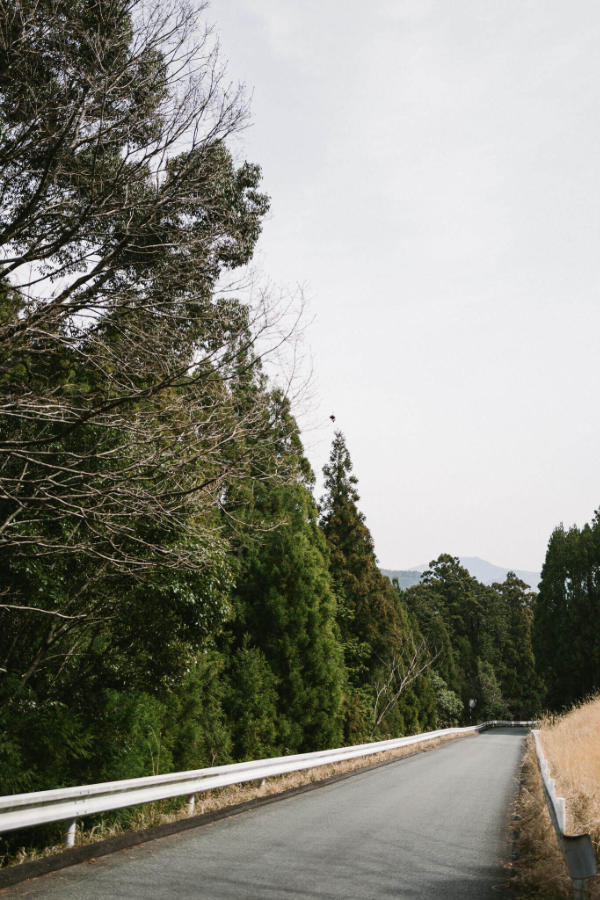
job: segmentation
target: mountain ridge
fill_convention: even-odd
[[[513,571],[515,575],[533,589],[537,589],[540,579],[540,573],[536,572],[505,567],[496,565],[478,557],[472,557],[460,556],[459,560],[461,565],[468,570],[470,574],[483,584],[490,585],[496,582],[503,583],[509,571]],[[429,564],[422,564],[406,570],[392,570],[381,568],[381,572],[392,580],[396,577],[402,590],[419,583],[421,574],[429,568]]]

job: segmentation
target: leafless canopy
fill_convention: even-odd
[[[0,0],[0,548],[20,556],[94,558],[99,571],[143,571],[151,567],[196,567],[219,550],[219,529],[214,515],[232,478],[251,463],[260,466],[260,446],[274,413],[256,373],[256,340],[270,320],[265,297],[253,311],[227,294],[214,293],[219,275],[249,261],[268,202],[258,190],[260,171],[252,164],[235,165],[224,142],[245,124],[247,112],[241,90],[227,83],[213,35],[201,25],[203,8],[178,0]]]
[[[382,664],[381,676],[374,684],[374,698],[371,737],[391,710],[395,707],[401,696],[414,681],[429,669],[439,654],[431,652],[425,638],[416,639],[412,630],[404,634],[398,634],[388,657]]]

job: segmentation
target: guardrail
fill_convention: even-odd
[[[546,801],[550,815],[567,868],[569,875],[573,881],[574,895],[577,900],[583,900],[586,896],[586,880],[597,874],[597,869],[593,845],[589,834],[566,835],[566,803],[565,798],[556,796],[555,780],[551,776],[548,764],[543,754],[539,737],[539,730],[532,731]]]
[[[466,727],[445,729],[389,740],[288,756],[258,760],[176,773],[0,797],[0,833],[61,821],[69,822],[65,835],[65,846],[73,846],[77,820],[83,817],[117,809],[183,796],[188,797],[188,814],[193,814],[196,794],[218,787],[263,779],[274,776],[392,750],[445,737],[482,731],[488,728],[502,726],[531,726],[533,722],[511,722],[499,720]]]

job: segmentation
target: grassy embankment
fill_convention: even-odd
[[[567,833],[589,833],[593,841],[600,870],[600,695],[562,715],[545,717],[540,727],[543,751],[556,782],[557,795],[565,797],[567,814]],[[514,890],[517,897],[563,898],[572,896],[572,888],[545,803],[533,740],[530,735],[523,762],[521,790],[516,805],[516,853]],[[600,898],[600,875],[586,882],[592,898]]]

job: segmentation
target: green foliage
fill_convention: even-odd
[[[464,705],[475,689],[476,673],[476,660],[480,650],[479,646],[485,615],[482,603],[484,588],[460,565],[459,560],[443,553],[422,576],[421,584],[407,590],[404,594],[408,607],[418,619],[419,626],[439,655],[436,667],[450,689],[461,697]]]
[[[537,669],[546,686],[546,702],[553,709],[565,708],[594,692],[600,684],[600,509],[590,524],[586,524],[581,530],[574,526],[567,531],[560,525],[553,533],[549,542],[536,604],[533,628],[535,657]]]
[[[30,686],[24,686],[11,677],[3,679],[0,709],[0,795],[68,785],[77,782],[74,770],[92,756],[93,737],[84,718],[77,709],[61,698],[38,696]]]
[[[242,760],[266,758],[279,755],[282,748],[278,745],[277,721],[278,717],[277,710],[278,702],[277,681],[264,653],[258,648],[249,646],[249,636],[246,635],[240,647],[233,653],[229,681],[228,711],[233,733],[234,758]]]
[[[504,617],[504,626],[496,642],[496,651],[493,655],[495,668],[501,680],[502,690],[510,717],[520,720],[532,719],[540,714],[542,707],[543,686],[536,670],[532,642],[533,614],[533,606],[536,595],[514,573],[509,572],[504,583],[492,585],[492,589],[497,596],[496,607]]]
[[[0,671],[14,674],[45,697],[56,680],[96,677],[101,666],[116,689],[139,686],[140,676],[154,680],[177,665],[179,641],[202,641],[222,623],[229,602],[227,547],[220,534],[219,502],[229,480],[237,476],[236,441],[249,435],[259,447],[262,402],[236,416],[232,373],[240,367],[258,382],[261,378],[248,311],[240,301],[216,297],[218,274],[249,261],[269,202],[259,190],[260,170],[255,164],[236,165],[224,140],[239,127],[244,111],[239,97],[222,95],[216,57],[193,43],[197,15],[183,2],[168,15],[137,16],[137,0],[66,3],[62,0],[20,1],[0,6],[0,242],[6,263],[0,275],[0,589],[6,602],[0,609]]]
[[[489,587],[481,584],[460,564],[458,559],[445,554],[431,563],[420,584],[408,589],[403,595],[410,610],[416,617],[421,629],[437,652],[436,669],[450,691],[461,698],[462,708],[460,719],[465,723],[468,719],[468,700],[478,700],[476,711],[478,718],[528,718],[540,713],[541,697],[540,681],[535,671],[532,646],[533,592],[510,571],[505,582]]]
[[[169,750],[165,727],[166,709],[157,698],[142,692],[121,692],[106,690],[100,696],[87,723],[94,747],[94,771],[87,774],[99,781],[110,781],[153,774],[159,774],[173,770],[173,757]]]
[[[463,717],[463,704],[461,699],[454,691],[450,690],[442,677],[433,669],[429,675],[435,695],[436,724],[439,729],[444,728],[455,727],[459,725]]]
[[[335,435],[328,464],[324,468],[324,494],[320,504],[320,524],[327,541],[332,578],[338,604],[337,620],[343,648],[347,677],[345,708],[345,736],[349,742],[368,738],[392,728],[399,734],[411,729],[427,718],[429,703],[424,696],[422,707],[413,694],[397,688],[407,665],[406,648],[419,640],[418,631],[410,621],[402,600],[387,578],[382,575],[377,565],[372,537],[358,508],[357,480],[343,434],[338,431]],[[382,695],[380,688],[389,684]]]
[[[482,720],[505,719],[508,713],[507,707],[502,695],[502,691],[491,662],[477,659],[477,694],[478,704],[477,709],[478,717]]]
[[[309,489],[312,475],[303,454],[296,425],[285,401],[278,402],[273,429],[273,459],[265,461],[271,466],[282,464],[296,470],[296,479],[285,485],[266,483],[253,486],[251,499],[245,508],[245,516],[263,529],[262,541],[249,540],[240,548],[234,602],[236,613],[234,632],[238,646],[251,645],[262,651],[274,676],[277,693],[277,740],[285,753],[335,745],[341,737],[340,725],[341,687],[343,679],[343,664],[335,620],[335,600],[331,588],[325,543],[317,524],[317,511]]]
[[[408,609],[416,620],[421,631],[426,637],[432,650],[437,656],[435,665],[437,671],[445,681],[454,686],[453,690],[461,691],[461,681],[457,672],[456,663],[456,656],[458,649],[458,643],[445,614],[445,604],[442,592],[430,583],[426,585],[416,585],[403,593],[402,597]]]
[[[225,764],[232,761],[232,723],[226,709],[229,696],[226,674],[227,658],[213,647],[200,650],[185,650],[182,646],[181,653],[185,663],[185,670],[181,678],[169,678],[160,693],[166,707],[165,730],[168,747],[173,758],[174,771],[181,771],[209,766]]]

